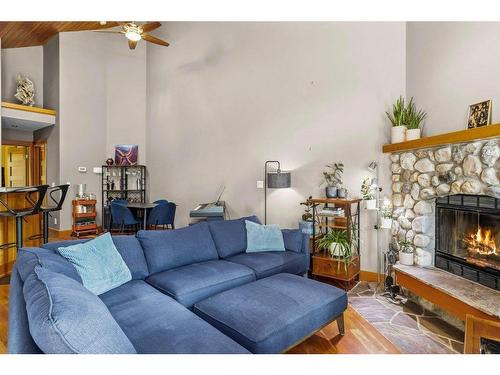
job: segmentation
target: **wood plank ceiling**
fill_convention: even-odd
[[[94,30],[105,29],[117,26],[118,22],[108,22],[104,25],[101,25],[100,22],[0,22],[0,35],[2,48],[14,48],[44,45],[48,40],[59,32]]]

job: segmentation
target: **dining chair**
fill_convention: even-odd
[[[124,228],[132,227],[133,231],[136,232],[140,226],[140,222],[136,219],[131,210],[126,206],[124,204],[113,201],[110,206],[111,208],[112,221],[112,225],[120,225],[120,233],[124,233]]]
[[[164,199],[160,199],[153,202],[154,203],[159,204],[164,203],[166,203],[164,204],[168,203],[168,200]]]
[[[156,201],[155,203],[159,203],[151,211],[148,217],[147,226],[156,229],[160,226],[164,229],[169,229],[169,225],[171,229],[175,229],[174,222],[176,206],[175,203],[162,200],[163,202]]]
[[[175,229],[175,220],[176,206],[177,206],[174,202],[170,202],[166,205],[168,206],[168,211],[166,223],[167,227],[170,225],[171,229]]]
[[[111,202],[113,203],[125,205],[129,204],[128,203],[128,201],[124,199],[116,199]]]

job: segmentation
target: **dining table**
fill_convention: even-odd
[[[147,226],[147,212],[148,210],[153,208],[158,205],[157,203],[145,202],[130,202],[126,204],[128,208],[143,212],[142,216],[143,220],[143,224],[142,229],[146,230]]]

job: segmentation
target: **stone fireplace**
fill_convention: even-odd
[[[393,237],[398,240],[406,239],[414,243],[415,249],[415,264],[422,266],[440,266],[443,255],[442,249],[446,241],[451,241],[448,237],[444,238],[443,227],[439,227],[440,231],[436,230],[436,214],[442,205],[455,202],[456,196],[467,203],[469,197],[481,206],[490,198],[497,202],[496,198],[500,198],[500,137],[492,139],[400,152],[391,154],[393,224],[391,229]],[[469,247],[474,247],[473,241],[479,241],[478,235],[485,237],[487,233],[483,227],[479,234],[476,227],[476,232],[457,242],[470,241]],[[490,218],[484,212],[481,216],[476,211],[476,219],[488,226]],[[481,267],[481,258],[478,254],[474,267]],[[493,234],[490,229],[489,235],[490,242]],[[472,223],[473,218],[463,219]],[[498,236],[498,225],[495,230]]]

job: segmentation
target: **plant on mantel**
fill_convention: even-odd
[[[421,128],[422,123],[426,116],[426,113],[422,110],[417,109],[412,96],[409,102],[405,105],[405,100],[401,95],[392,106],[392,112],[385,111],[385,113],[392,125],[391,132],[391,143],[397,143],[420,138]]]

